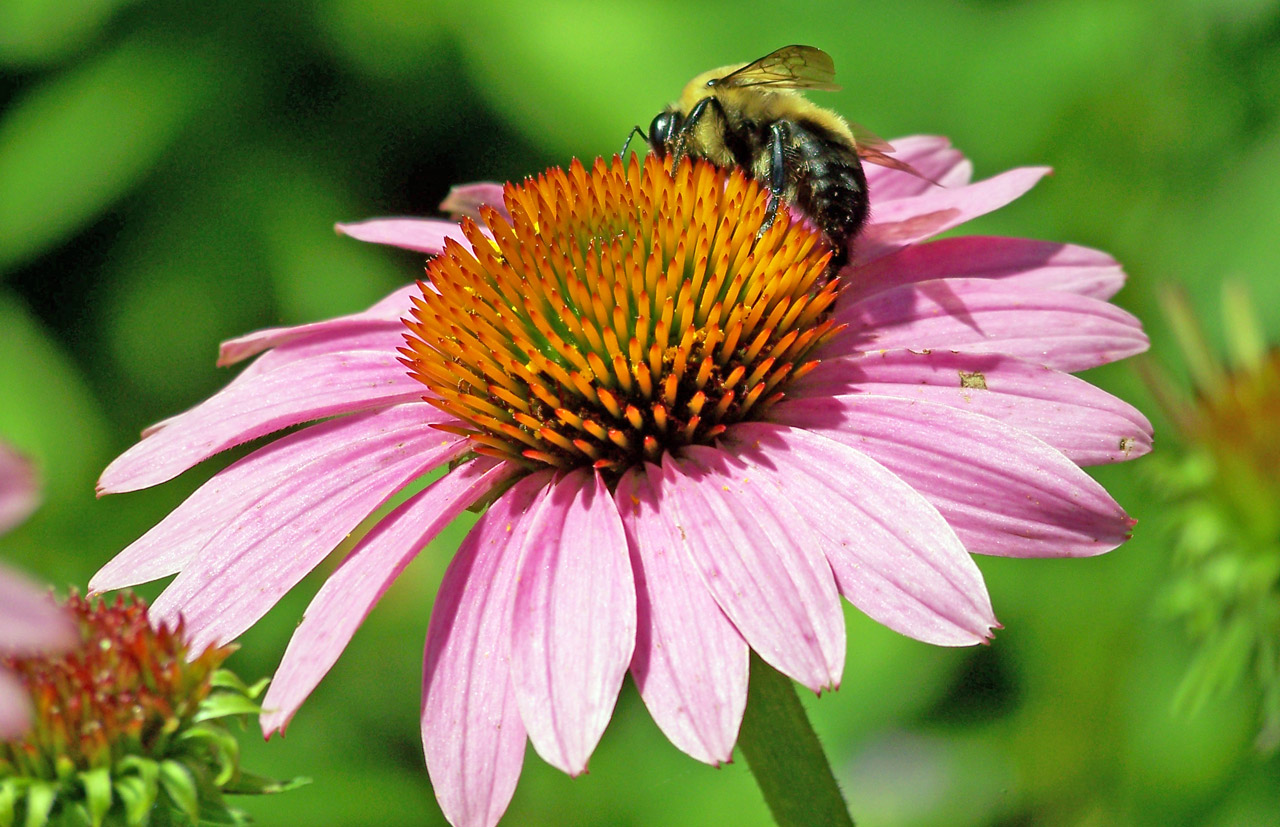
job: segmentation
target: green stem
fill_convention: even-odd
[[[853,827],[853,821],[818,739],[809,722],[791,681],[751,652],[749,694],[738,743],[779,827]]]

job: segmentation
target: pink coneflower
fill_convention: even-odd
[[[888,169],[868,169],[874,217],[858,241],[855,262],[830,284],[823,277],[829,253],[805,224],[781,219],[757,238],[769,194],[753,180],[688,162],[674,176],[656,161],[570,166],[516,186],[466,191],[485,224],[391,219],[343,228],[354,237],[435,253],[424,284],[399,291],[360,315],[248,335],[223,346],[223,364],[267,351],[212,399],[156,426],[103,473],[101,491],[114,493],[156,484],[229,447],[305,421],[326,420],[281,438],[228,467],[100,571],[90,586],[99,591],[179,573],[152,608],[161,620],[183,616],[196,646],[240,635],[378,507],[433,468],[448,472],[379,521],[324,583],[294,635],[265,702],[264,731],[282,730],[403,566],[454,516],[477,503],[490,503],[447,569],[426,637],[422,724],[428,768],[445,815],[456,824],[493,824],[508,805],[529,738],[543,759],[573,775],[584,771],[628,669],[656,722],[679,748],[708,764],[729,761],[746,699],[749,651],[813,691],[839,684],[846,647],[839,595],[881,623],[925,642],[960,646],[985,641],[997,623],[972,552],[1025,557],[1097,555],[1125,541],[1133,521],[1079,465],[1124,460],[1149,450],[1150,425],[1135,409],[1069,374],[1145,350],[1139,321],[1106,301],[1123,284],[1121,269],[1105,254],[1072,246],[1001,237],[918,242],[1019,197],[1047,171],[1025,168],[969,185],[969,164],[941,138],[904,139],[897,154],[942,188]]]
[[[0,655],[35,652],[69,645],[74,639],[74,625],[54,603],[48,592],[5,568],[0,567]],[[39,502],[39,491],[34,470],[30,462],[0,442],[0,533],[8,531],[28,516]],[[30,721],[30,701],[20,683],[7,671],[0,667],[0,740],[17,736],[26,730]]]
[[[64,615],[71,635],[66,651],[0,655],[0,663],[11,669],[34,707],[34,725],[20,737],[0,740],[0,824],[244,824],[244,816],[225,802],[225,793],[247,794],[284,791],[299,783],[277,782],[240,772],[236,742],[224,719],[256,710],[253,699],[263,686],[245,687],[234,674],[218,668],[236,646],[212,647],[197,653],[186,645],[181,628],[152,627],[144,601],[121,593],[113,599],[85,599],[74,593],[67,598]]]

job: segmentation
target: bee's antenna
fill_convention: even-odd
[[[620,157],[625,159],[632,137],[637,135],[648,145],[647,137],[639,125],[635,125],[628,134],[620,152]]]

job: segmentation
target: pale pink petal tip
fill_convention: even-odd
[[[749,650],[746,643],[703,584],[690,556],[677,551],[683,543],[680,524],[663,505],[659,492],[644,468],[633,468],[622,477],[613,495],[626,528],[637,593],[637,640],[630,669],[639,693],[658,726],[676,746],[697,760],[714,765],[730,762],[747,697]]]
[[[18,454],[4,444],[0,442],[0,533],[7,531],[20,523],[34,511],[39,502],[39,486],[34,465],[26,458]]]
[[[351,223],[339,223],[334,226],[338,233],[366,242],[398,247],[428,254],[440,254],[444,249],[444,242],[448,237],[466,246],[466,240],[457,224],[446,220],[406,218],[384,218]]]
[[[521,570],[515,593],[512,633],[512,679],[521,716],[535,749],[547,762],[574,776],[582,773],[609,720],[634,650],[636,627],[636,593],[623,524],[614,502],[600,475],[582,470],[569,473],[552,485],[540,501],[523,544]]]
[[[0,653],[29,653],[49,649],[59,649],[73,645],[78,638],[77,626],[71,616],[55,603],[48,591],[7,568],[0,568]]]
[[[936,645],[970,645],[987,640],[996,620],[981,573],[955,533],[937,509],[906,482],[863,453],[809,431],[762,423],[745,423],[731,428],[726,437],[753,478],[773,478],[788,500],[796,504],[804,524],[810,526],[845,598],[875,620],[908,636]]]
[[[485,458],[467,462],[407,501],[376,525],[319,589],[292,638],[263,702],[264,713],[260,721],[265,735],[277,730],[282,731],[298,708],[333,665],[362,622],[409,562],[449,523],[484,494],[510,476],[513,466]]]
[[[460,545],[443,578],[430,618],[424,653],[421,731],[428,772],[437,798],[447,819],[454,825],[492,826],[502,816],[516,787],[525,752],[526,732],[519,713],[511,677],[512,602],[519,575],[519,552],[532,525],[532,513],[547,492],[550,472],[527,476],[500,497],[477,522]]]
[[[680,460],[664,454],[662,469],[650,468],[650,483],[658,488],[682,539],[678,550],[686,556],[723,612],[755,651],[772,666],[816,692],[839,685],[845,654],[844,620],[834,577],[816,536],[773,477],[756,473],[751,463],[723,449],[689,445]]]

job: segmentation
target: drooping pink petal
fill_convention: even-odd
[[[5,567],[0,567],[0,654],[27,654],[43,650],[63,648],[74,644],[78,638],[77,626],[71,616],[57,605],[47,588],[43,588]]]
[[[262,704],[264,712],[260,719],[264,734],[284,730],[296,711],[336,661],[375,604],[418,552],[460,513],[512,473],[512,466],[481,457],[451,472],[407,501],[376,525],[325,582],[312,601],[291,639]]]
[[[1080,466],[1124,461],[1150,452],[1153,434],[1150,423],[1137,409],[1079,378],[998,353],[968,353],[939,350],[924,351],[896,350],[874,352],[823,361],[816,369],[789,390],[790,398],[835,396],[853,393],[869,393],[938,403],[989,416],[1034,435],[1059,450]]]
[[[918,195],[927,191],[933,186],[958,187],[968,184],[972,174],[972,165],[961,152],[953,148],[947,138],[939,136],[910,136],[893,140],[891,157],[909,164],[925,178],[920,178],[901,171],[871,163],[863,163],[868,185],[868,190],[873,207],[885,201]]]
[[[608,722],[634,649],[636,625],[636,594],[623,525],[614,502],[599,475],[579,469],[556,481],[534,514],[524,543],[512,623],[512,678],[522,719],[535,749],[549,763],[574,776],[585,771],[588,760]]]
[[[283,345],[264,355],[218,392],[195,407],[148,430],[147,435],[109,465],[99,480],[99,495],[140,489],[164,482],[221,451],[284,428],[308,421],[422,399],[424,387],[410,376],[397,357],[396,348],[403,342],[403,325],[398,322],[381,330],[325,333]]]
[[[622,477],[614,494],[627,534],[637,594],[637,632],[631,672],[640,694],[656,723],[674,745],[698,760],[714,765],[730,761],[747,698],[749,651],[745,641],[718,606],[685,553],[679,526],[666,510],[643,468],[633,468]]]
[[[425,645],[421,727],[426,763],[436,796],[447,819],[456,827],[490,827],[498,821],[509,803],[522,767],[526,734],[518,709],[511,677],[512,607],[519,574],[520,553],[539,495],[546,495],[550,471],[528,476],[502,495],[477,522],[460,546],[446,572],[433,608]]]
[[[383,218],[351,223],[341,223],[334,226],[339,233],[365,242],[387,245],[434,255],[443,252],[445,240],[450,238],[467,248],[471,246],[462,233],[457,223],[438,219],[404,218]],[[482,227],[482,232],[488,235],[488,230]]]
[[[919,242],[1006,205],[1025,193],[1050,171],[1047,167],[1028,167],[1011,170],[983,181],[959,187],[928,187],[916,196],[874,203],[868,223],[859,236],[855,259],[861,263],[881,257],[909,244]]]
[[[772,477],[818,537],[844,597],[874,620],[903,634],[928,643],[951,646],[970,645],[985,641],[997,624],[980,570],[940,513],[912,487],[866,455],[813,432],[765,423],[742,423],[731,427],[724,440],[753,477]]]
[[[766,662],[815,691],[838,685],[845,656],[844,623],[834,577],[813,532],[773,480],[752,475],[745,463],[719,449],[689,445],[682,461],[665,454],[660,476],[655,468],[649,476],[683,541],[681,547],[719,605],[749,644]]]
[[[223,342],[219,349],[218,366],[229,366],[270,348],[302,338],[334,333],[345,335],[355,330],[366,329],[365,323],[385,322],[400,325],[401,317],[407,316],[412,305],[411,296],[420,294],[420,287],[416,284],[409,284],[398,289],[365,311],[322,321],[293,326],[263,329]],[[382,327],[375,324],[366,328],[373,331]]]
[[[813,430],[868,455],[916,489],[941,512],[969,552],[1014,557],[1072,557],[1096,555],[1110,550],[1127,540],[1133,522],[1103,488],[1060,452],[1025,432],[981,415],[929,402],[870,395],[851,395],[826,399],[801,399],[780,403],[770,414],[778,422]]]
[[[971,277],[997,280],[1008,288],[1060,290],[1104,300],[1111,298],[1124,284],[1125,276],[1119,264],[1110,255],[1085,247],[1030,239],[980,236],[962,236],[909,246],[861,266],[847,279],[848,287],[841,301],[850,302],[902,285],[943,278]]]
[[[30,728],[31,708],[30,697],[24,686],[15,676],[0,668],[0,741],[14,739],[24,734]]]
[[[264,447],[210,480],[161,523],[120,554],[91,581],[91,589],[100,590],[149,579],[169,570],[181,569],[180,575],[151,606],[153,620],[174,622],[182,615],[194,650],[231,639],[250,626],[369,515],[410,481],[465,451],[466,439],[445,435],[431,427],[432,417],[422,415],[429,406],[420,403],[325,422]]]
[[[880,350],[931,349],[960,350],[977,353],[998,352],[1069,373],[1101,365],[1145,351],[1149,343],[1138,318],[1107,302],[1062,291],[1010,289],[993,280],[964,278],[927,281],[891,289],[855,302],[837,305],[833,318],[850,326],[825,349],[825,356]]]
[[[26,519],[35,509],[39,502],[39,488],[34,465],[26,458],[20,455],[3,443],[0,443],[0,533],[6,532]]]
[[[469,217],[476,221],[480,221],[480,207],[489,206],[495,209],[505,218],[509,218],[505,203],[502,183],[479,182],[454,186],[440,205],[440,210],[449,214],[454,218]]]

